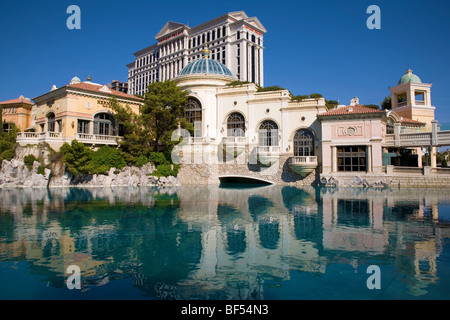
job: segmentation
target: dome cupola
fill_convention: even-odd
[[[411,69],[409,69],[405,72],[407,73],[400,79],[398,83],[399,85],[402,84],[410,82],[415,83],[422,83],[421,79],[417,76],[418,75],[413,74]]]
[[[195,75],[193,74],[213,75],[233,77],[232,72],[223,64],[217,61],[213,60],[209,58],[210,51],[206,45],[202,52],[203,58],[192,62],[182,69],[178,76]]]

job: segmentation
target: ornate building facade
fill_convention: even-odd
[[[155,37],[156,43],[135,53],[135,61],[127,65],[128,69],[128,93],[133,95],[137,94],[142,95],[146,92],[148,84],[157,81],[173,80],[185,66],[196,60],[201,59],[203,47],[207,44],[211,51],[210,59],[220,62],[228,68],[239,80],[252,82],[263,87],[264,82],[263,59],[263,38],[266,30],[257,17],[248,17],[244,11],[231,12],[192,28],[187,25],[169,21]]]

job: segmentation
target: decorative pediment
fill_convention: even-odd
[[[248,18],[248,17],[244,11],[235,11],[237,12],[232,12],[228,13],[229,16],[237,20],[242,20]]]
[[[185,29],[189,29],[189,27],[187,25],[170,21],[166,23],[166,24],[158,33],[155,37],[156,40],[172,35],[173,32],[177,31],[181,31]]]
[[[250,25],[255,27],[260,30],[264,33],[268,32],[267,31],[265,27],[262,24],[257,17],[253,17],[245,19],[244,20],[245,22]]]
[[[107,93],[112,93],[111,89],[106,86],[107,85],[103,85],[102,88],[99,89],[99,91]]]

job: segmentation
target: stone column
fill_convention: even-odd
[[[432,168],[436,168],[437,166],[436,148],[437,147],[430,147],[430,160],[431,158],[430,164]]]
[[[372,166],[372,147],[373,146],[369,145],[367,147],[367,173],[372,173],[373,169]]]
[[[338,171],[337,164],[337,147],[335,146],[330,147],[332,148],[331,156],[332,158],[332,168],[331,172],[334,173]]]
[[[416,152],[418,156],[418,166],[419,168],[423,168],[422,155],[422,147],[418,147],[417,149],[416,147]]]
[[[394,145],[395,147],[399,147],[400,145],[400,138],[401,124],[399,123],[395,123],[394,126]]]
[[[89,124],[89,130],[88,134],[92,134],[93,136],[94,132],[94,121],[90,121]]]
[[[264,85],[264,76],[263,59],[263,48],[259,49],[260,57],[260,63],[259,67],[260,77],[260,82],[259,84],[262,88]]]

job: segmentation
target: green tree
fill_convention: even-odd
[[[0,167],[3,160],[7,160],[10,161],[15,155],[15,150],[14,152],[15,147],[17,134],[19,131],[18,127],[13,123],[8,123],[9,127],[9,131],[5,132],[3,130],[3,123],[1,123],[2,127],[0,130]]]
[[[388,97],[384,97],[386,98],[381,102],[381,108],[384,110],[388,110],[392,109],[392,103],[391,98],[389,95]]]
[[[183,116],[184,106],[187,102],[187,92],[180,89],[174,81],[169,80],[164,82],[153,82],[148,87],[148,91],[145,95],[145,100],[144,105],[142,108],[142,119],[144,128],[151,128],[154,144],[154,151],[159,151],[161,147],[170,145],[170,135],[177,127],[180,120]]]
[[[119,122],[123,129],[123,139],[119,140],[120,150],[124,152],[123,155],[127,163],[134,163],[141,154],[149,154],[153,149],[153,133],[151,127],[145,126],[140,109],[138,115],[127,105],[122,105],[115,99],[111,99],[109,106],[114,113],[115,120]]]
[[[323,95],[319,93],[312,93],[311,95],[310,93],[310,98],[323,98]]]
[[[63,160],[66,166],[66,169],[75,176],[81,174],[79,173],[89,174],[91,168],[92,150],[84,146],[84,144],[77,141],[78,140],[73,140],[70,145],[66,143],[60,148],[60,152],[63,156]]]
[[[338,105],[339,105],[339,101],[335,100],[326,100],[326,105],[328,109],[330,109]]]

